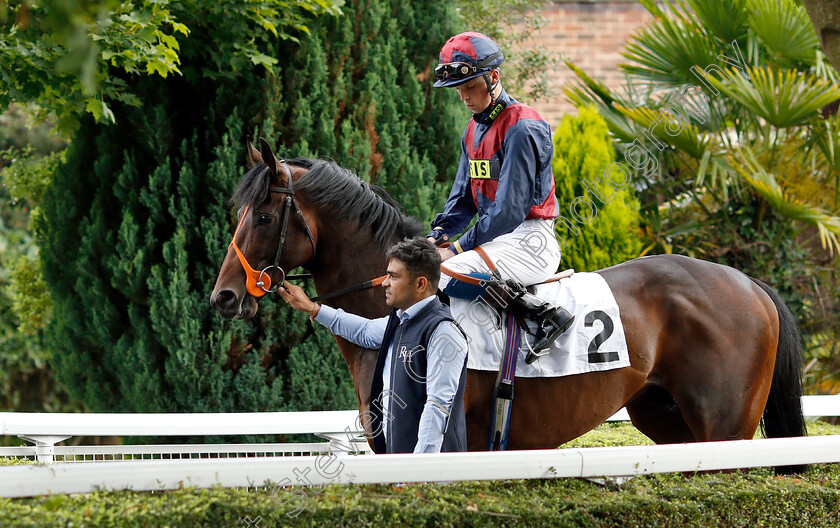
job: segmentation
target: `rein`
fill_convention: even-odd
[[[373,288],[381,285],[388,276],[384,275],[334,292],[332,292],[311,298],[312,302],[318,302],[334,298],[343,295]],[[475,285],[484,286],[485,280],[459,273],[453,271],[441,264],[441,271],[446,274],[457,280]],[[493,275],[498,275],[498,270],[484,249],[479,246],[474,248],[487,264]],[[569,277],[574,274],[574,270],[568,269],[553,275],[540,284],[554,282]],[[309,272],[304,274],[296,274],[285,276],[285,280],[305,280],[313,278]]]
[[[238,235],[250,209],[250,205],[246,207],[236,229],[229,247],[233,247],[246,275],[246,288],[249,294],[256,298],[262,298],[265,294],[276,292],[286,280],[301,280],[312,278],[311,274],[286,275],[285,271],[279,264],[287,234],[288,223],[292,208],[299,219],[312,246],[313,252],[310,261],[315,258],[317,247],[314,237],[304,216],[296,201],[293,179],[285,159],[279,160],[288,179],[288,187],[270,187],[269,192],[286,194],[285,204],[279,242],[273,263],[258,271],[251,266],[236,242]],[[339,296],[380,286],[388,276],[384,275],[334,292],[314,297],[311,300],[316,302],[334,298]],[[482,287],[486,281],[456,272],[441,264],[441,271],[457,280]],[[488,266],[493,277],[500,278],[499,272],[487,253],[481,246],[474,248],[479,254]],[[568,270],[548,278],[544,283],[556,281],[571,275],[574,270]],[[274,285],[268,270],[277,269],[283,277]],[[444,244],[440,247],[445,247],[450,244]]]
[[[381,285],[387,277],[387,274],[334,292],[332,292],[311,298],[313,302],[321,301],[334,298],[343,295],[376,287]],[[311,279],[312,275],[308,273],[304,274],[296,274],[286,276],[286,280],[302,280]]]
[[[478,286],[484,286],[487,280],[459,273],[452,270],[441,264],[441,271],[447,275],[459,281]],[[487,253],[481,246],[473,248],[482,258],[489,268],[491,277],[498,279],[501,278],[497,268]],[[544,284],[554,282],[571,276],[575,273],[573,269],[568,269],[551,276],[538,284]],[[450,244],[444,244],[440,247],[446,247]]]
[[[304,280],[312,278],[311,273],[287,275],[284,270],[279,266],[279,262],[285,242],[289,216],[292,206],[301,222],[313,248],[313,254],[310,261],[314,258],[317,248],[313,235],[294,197],[293,181],[285,159],[280,160],[287,175],[289,183],[288,187],[271,187],[268,191],[286,194],[285,206],[281,231],[280,240],[273,264],[265,267],[259,272],[252,268],[236,242],[240,230],[251,206],[247,206],[239,222],[229,247],[233,247],[246,274],[246,289],[253,297],[260,298],[267,293],[276,292],[285,280]],[[388,276],[384,275],[343,289],[314,297],[310,300],[317,302],[334,298],[343,295],[373,288],[381,285]],[[456,272],[441,264],[440,268],[442,272],[457,280],[474,285],[483,286],[485,281],[481,279]],[[488,266],[493,277],[500,278],[499,273],[496,267],[484,249],[479,246],[474,249],[482,258]],[[554,282],[572,275],[575,270],[566,270],[550,277],[542,283]],[[280,271],[282,278],[277,284],[273,285],[271,278],[267,271],[275,268]],[[450,244],[444,244],[440,247],[445,247]]]

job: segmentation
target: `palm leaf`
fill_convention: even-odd
[[[750,27],[769,50],[775,53],[776,57],[789,65],[802,63],[814,66],[816,58],[816,52],[819,48],[819,41],[812,24],[803,6],[798,6],[789,0],[747,0],[747,7],[749,12],[748,21]]]
[[[711,188],[720,189],[722,192],[722,197],[723,201],[728,201],[730,193],[729,190],[732,186],[737,194],[740,190],[740,186],[738,180],[734,178],[735,172],[724,152],[710,149],[705,152],[703,157],[700,161],[696,176],[695,187],[699,188],[706,185]]]
[[[730,189],[734,184],[736,191],[739,187],[737,179],[733,179],[734,171],[723,152],[712,150],[711,145],[711,136],[701,131],[691,123],[683,119],[669,120],[670,113],[643,107],[633,109],[616,105],[616,109],[639,126],[636,138],[643,141],[642,130],[649,130],[657,138],[694,159],[697,164],[697,171],[692,185],[696,190],[705,185],[721,191],[723,201],[728,200]],[[650,150],[655,153],[656,149],[652,146]]]
[[[745,7],[745,0],[685,0],[685,4],[696,14],[703,26],[707,28],[724,43],[729,43],[744,36],[746,31],[747,14]]]
[[[719,90],[774,126],[781,128],[801,125],[820,108],[840,98],[840,86],[825,81],[814,75],[788,70],[777,70],[766,68],[749,68],[750,77],[746,77],[736,70],[732,69],[727,70],[731,80],[725,84],[712,75],[706,79]]]
[[[803,202],[787,194],[778,184],[774,175],[768,172],[758,161],[754,152],[746,148],[741,148],[733,153],[734,165],[743,179],[777,211],[787,218],[815,226],[818,230],[823,247],[833,253],[835,249],[840,250],[840,217],[830,215],[822,209]]]
[[[833,198],[834,208],[836,209],[840,200],[840,114],[836,114],[826,119],[814,119],[815,123],[811,130],[811,136],[808,141],[809,146],[816,144],[821,154],[826,168],[823,183],[827,185],[830,179],[833,186]]]
[[[681,116],[673,116],[669,113],[659,111],[648,108],[627,108],[616,104],[616,109],[622,114],[653,133],[656,137],[678,149],[687,153],[692,157],[699,160],[703,157],[708,147],[709,138],[700,134],[699,130],[689,122],[685,122]]]
[[[591,78],[571,61],[566,61],[567,66],[580,78],[581,84],[564,87],[564,92],[569,100],[577,107],[592,105],[596,107],[601,115],[607,122],[608,127],[611,133],[623,141],[630,142],[638,135],[633,126],[626,118],[616,111],[613,105],[619,100],[613,95],[607,87],[598,81]]]
[[[615,100],[609,89],[602,83],[593,79],[589,76],[575,64],[571,61],[566,60],[565,63],[581,80],[585,85],[607,105],[612,105]]]
[[[817,119],[811,133],[810,142],[817,145],[831,171],[836,174],[840,174],[840,114],[835,114],[827,119]]]
[[[631,37],[622,55],[636,64],[619,64],[620,69],[633,76],[672,86],[679,86],[698,82],[691,70],[694,66],[702,68],[709,64],[715,63],[718,52],[718,45],[702,27],[686,19],[657,18]]]
[[[815,73],[820,78],[836,84],[840,84],[840,75],[838,72],[825,55],[822,50],[817,50],[816,55]]]
[[[638,0],[654,17],[659,18],[665,18],[665,14],[660,8],[655,0]],[[664,2],[669,5],[667,1]]]
[[[567,98],[578,108],[589,105],[594,106],[607,123],[609,131],[616,137],[622,141],[627,142],[632,142],[638,135],[631,122],[612,107],[606,104],[599,98],[588,91],[587,87],[583,86],[573,86],[564,88],[564,92]]]

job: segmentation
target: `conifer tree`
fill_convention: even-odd
[[[94,411],[159,411],[232,412],[352,408],[356,401],[347,368],[327,330],[310,325],[305,316],[267,298],[254,321],[224,321],[209,307],[208,299],[235,225],[227,200],[246,167],[245,136],[265,135],[286,156],[330,157],[388,190],[417,218],[427,222],[445,199],[445,180],[454,174],[461,118],[456,101],[432,90],[429,75],[440,44],[452,33],[453,7],[442,1],[355,0],[344,5],[342,17],[320,17],[298,44],[282,40],[263,53],[278,60],[273,77],[262,68],[224,76],[204,50],[214,49],[213,32],[193,32],[181,49],[182,77],[137,79],[125,74],[142,101],[140,108],[114,103],[115,126],[83,120],[67,158],[46,194],[37,226],[45,273],[54,301],[54,315],[48,332],[57,374],[72,394]]]
[[[555,227],[558,238],[561,242],[563,268],[573,268],[578,271],[592,271],[610,266],[639,256],[642,246],[639,228],[639,203],[632,184],[617,190],[606,181],[605,171],[616,159],[605,120],[591,107],[580,107],[578,115],[565,115],[555,133],[553,167],[557,196],[560,207],[560,217]],[[612,176],[619,188],[623,182],[618,176]],[[614,174],[623,174],[617,170]]]

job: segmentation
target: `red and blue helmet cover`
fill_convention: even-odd
[[[463,62],[474,66],[486,60],[495,54],[499,54],[495,58],[482,65],[476,73],[465,78],[436,80],[434,87],[448,87],[457,86],[496,68],[504,62],[504,56],[495,41],[482,33],[474,32],[465,32],[454,36],[447,40],[440,52],[439,59],[439,64],[443,64]]]

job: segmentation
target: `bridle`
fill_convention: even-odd
[[[258,271],[252,268],[236,242],[240,230],[248,214],[250,206],[246,207],[236,229],[229,247],[233,247],[246,274],[246,288],[249,294],[256,298],[261,298],[267,293],[277,292],[285,280],[312,278],[310,274],[286,275],[285,271],[279,265],[286,237],[288,222],[292,208],[302,224],[312,246],[312,255],[308,262],[312,261],[315,257],[317,249],[316,242],[305,218],[297,203],[291,173],[284,158],[279,161],[288,178],[288,187],[269,187],[270,192],[286,194],[285,204],[278,248],[275,256],[274,263]],[[382,276],[341,290],[312,298],[313,301],[324,300],[355,292],[372,288],[381,285],[388,276]],[[268,271],[274,269],[281,271],[282,279],[274,285]]]
[[[287,234],[288,222],[292,208],[302,224],[312,246],[312,256],[310,260],[314,259],[317,248],[315,240],[305,218],[296,201],[292,176],[285,159],[279,160],[288,179],[288,187],[270,187],[268,192],[286,194],[285,205],[283,212],[280,239],[273,264],[268,265],[259,272],[252,268],[236,242],[238,234],[248,214],[250,206],[247,206],[238,224],[229,248],[233,247],[246,274],[246,288],[249,294],[259,299],[267,293],[276,292],[286,279],[286,274],[279,264]],[[274,269],[278,269],[282,277],[274,286],[268,271]]]

